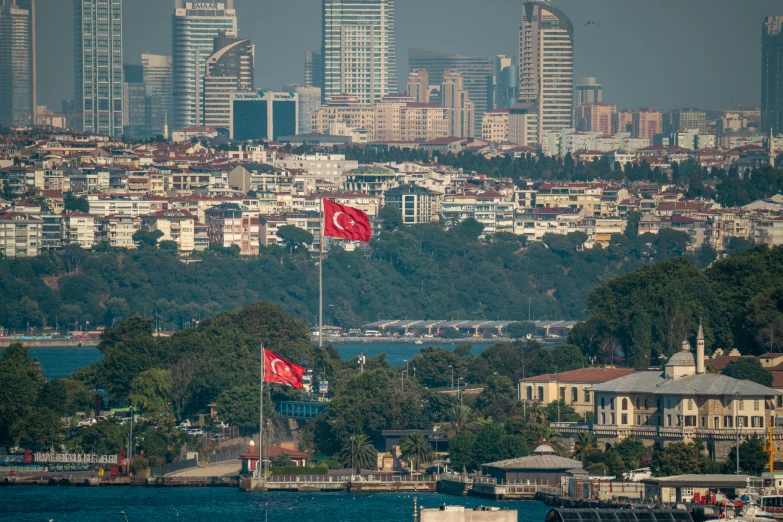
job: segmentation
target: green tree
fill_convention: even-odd
[[[670,476],[686,474],[698,474],[702,473],[710,467],[709,460],[703,453],[703,446],[700,442],[692,443],[677,442],[669,445],[664,448],[654,452],[652,456],[651,468],[655,476]]]
[[[231,388],[224,391],[217,397],[216,403],[222,419],[226,420],[230,424],[251,433],[259,428],[259,418],[260,398],[258,386],[247,385]],[[273,411],[272,406],[268,401],[264,401],[264,414],[267,418],[271,418]]]
[[[0,360],[0,441],[9,441],[11,427],[18,421],[28,417],[36,404],[39,395],[44,385],[44,381],[41,368],[37,361],[29,356],[27,348],[18,343],[14,343],[4,350],[3,356]]]
[[[382,224],[384,231],[389,232],[396,230],[402,226],[402,214],[400,209],[392,205],[385,205],[380,211],[378,217]]]
[[[276,235],[288,245],[290,253],[293,253],[294,248],[303,245],[312,244],[314,240],[313,235],[308,231],[293,225],[285,225],[278,228]]]
[[[474,433],[478,431],[485,422],[484,419],[480,418],[470,407],[461,405],[454,405],[449,415],[449,421],[440,427],[442,432],[448,436],[452,437],[459,434],[470,433]]]
[[[768,471],[769,465],[769,459],[768,455],[764,450],[764,442],[762,438],[757,435],[753,435],[739,444],[739,454],[740,469],[741,473],[747,474],[755,476],[760,476],[762,472]],[[728,474],[736,472],[736,445],[729,450],[727,457],[722,466],[722,472]]]
[[[64,195],[64,208],[65,212],[74,212],[76,211],[85,213],[89,213],[90,211],[89,203],[86,197],[77,197],[71,192],[66,192]]]
[[[421,348],[420,353],[414,356],[409,362],[410,366],[416,369],[415,374],[416,380],[424,386],[432,388],[443,387],[447,387],[451,385],[452,367],[456,376],[462,375],[466,367],[465,363],[459,356],[454,353],[439,347],[435,348],[431,347]]]
[[[584,368],[587,364],[587,359],[582,353],[579,347],[571,344],[565,344],[563,345],[559,345],[554,348],[552,354],[558,372],[564,372]]]
[[[457,471],[473,471],[478,468],[478,464],[475,452],[476,435],[469,433],[458,433],[451,438],[449,445],[449,459],[451,464],[451,468]]]
[[[57,450],[65,438],[66,429],[57,413],[45,407],[37,407],[29,411],[26,416],[18,419],[11,428],[12,437],[20,446],[35,449],[51,448]]]
[[[651,448],[645,446],[642,440],[634,437],[627,437],[615,445],[615,447],[611,450],[617,454],[625,465],[625,471],[636,469],[643,467],[649,464],[652,454]]]
[[[378,453],[372,444],[368,436],[364,434],[360,434],[350,436],[343,442],[339,457],[340,462],[346,467],[350,466],[357,474],[361,469],[369,470],[373,470],[377,469],[377,457]]]
[[[739,359],[732,361],[723,369],[722,374],[736,379],[753,381],[764,386],[771,386],[773,379],[773,375],[762,366],[758,359],[750,357],[744,357]]]
[[[484,426],[476,437],[474,448],[474,453],[477,464],[485,464],[493,462],[526,456],[528,453],[528,448],[524,438],[518,435],[508,435],[501,424],[495,423],[491,423]]]
[[[157,247],[159,239],[164,236],[163,232],[159,230],[148,231],[148,230],[140,229],[133,234],[132,239],[140,248],[153,248]]]
[[[171,372],[168,370],[154,368],[141,373],[131,381],[129,397],[133,406],[148,416],[156,416],[170,413],[172,408],[171,404],[172,400],[172,381]]]
[[[476,408],[482,412],[485,416],[498,418],[508,416],[512,414],[517,402],[517,391],[512,382],[509,378],[503,375],[493,375],[487,378],[484,388],[475,403]]]
[[[158,246],[161,251],[165,251],[175,253],[178,251],[178,245],[175,241],[169,240],[159,241]]]
[[[444,339],[461,339],[465,337],[458,329],[454,328],[446,328],[440,333],[440,337]]]
[[[573,458],[579,460],[584,463],[591,454],[597,451],[597,437],[591,432],[584,431],[578,433],[574,442],[574,449],[570,456]]]
[[[535,333],[535,324],[530,322],[524,321],[526,322],[515,322],[511,323],[506,327],[506,331],[508,336],[514,339],[523,338],[530,334]]]
[[[329,402],[324,413],[317,418],[315,424],[315,440],[318,447],[324,454],[332,454],[339,451],[342,443],[352,434],[357,432],[370,433],[386,429],[423,429],[429,427],[429,423],[423,414],[422,402],[413,394],[400,391],[384,370],[366,371],[362,374],[356,375],[348,380],[343,391]]]
[[[430,462],[434,459],[435,453],[433,448],[424,434],[420,433],[412,433],[401,438],[400,442],[401,460],[410,462],[413,470],[418,470],[421,464]]]

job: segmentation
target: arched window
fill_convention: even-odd
[[[628,409],[628,400],[625,398],[623,398],[622,403],[622,410],[625,411]]]
[[[648,402],[648,398],[645,398],[644,403],[644,408],[647,409],[649,408]]]
[[[603,396],[601,399],[601,408],[605,408],[605,399]]]
[[[659,398],[656,403],[657,409],[661,410],[661,399]]]
[[[637,397],[636,402],[636,409],[640,409],[640,406],[641,402],[640,398]]]

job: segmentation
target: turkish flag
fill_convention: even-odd
[[[267,350],[264,350],[264,382],[284,384],[299,389],[303,388],[303,376],[306,370],[305,368],[289,361]]]
[[[323,198],[324,220],[324,236],[342,238],[356,241],[369,242],[372,231],[367,213],[352,207],[341,205]]]

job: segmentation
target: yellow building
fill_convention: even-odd
[[[142,217],[142,226],[150,230],[160,230],[163,234],[159,241],[172,241],[177,242],[178,252],[187,254],[191,253],[195,247],[195,225],[196,219],[194,215],[184,210],[170,210],[166,211],[161,211]]]
[[[593,397],[589,390],[590,387],[632,374],[635,370],[624,368],[601,368],[591,367],[554,374],[547,374],[519,380],[518,389],[519,400],[539,404],[545,406],[560,399],[581,414],[585,414],[593,411]]]

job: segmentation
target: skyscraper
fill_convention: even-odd
[[[320,53],[316,53],[308,50],[305,55],[305,87],[315,87],[323,89],[324,80],[323,57]]]
[[[0,124],[32,124],[35,112],[34,79],[35,72],[32,65],[34,61],[33,22],[34,0],[21,1],[13,0],[1,0],[0,5]]]
[[[311,115],[320,107],[321,103],[322,92],[320,88],[316,87],[305,87],[295,84],[283,85],[283,92],[289,92],[297,95],[298,99],[298,133],[303,134],[311,133]]]
[[[772,128],[775,134],[783,132],[783,16],[770,16],[765,19],[762,32],[762,72],[761,115],[763,129]]]
[[[410,71],[407,86],[407,94],[413,98],[416,103],[429,103],[429,80],[428,71],[425,69],[417,69]]]
[[[460,72],[464,87],[468,94],[470,101],[474,103],[475,115],[475,127],[472,135],[481,135],[481,129],[483,114],[488,110],[488,99],[492,97],[491,93],[494,62],[492,57],[473,57],[429,51],[420,49],[409,48],[409,57],[408,62],[410,70],[421,69],[426,69],[429,76],[429,85],[441,86],[444,78],[444,70],[449,69],[454,69]],[[443,103],[442,93],[433,93],[430,98],[432,103]]]
[[[518,67],[512,58],[504,55],[497,55],[495,58],[495,68],[494,72],[495,76],[494,87],[495,89],[492,109],[503,108],[509,108],[518,100],[519,72]]]
[[[123,100],[123,134],[129,137],[147,139],[150,135],[150,114],[144,79],[144,69],[142,65],[124,64]]]
[[[143,70],[145,90],[150,103],[150,129],[153,136],[162,135],[166,124],[173,123],[172,108],[173,104],[172,93],[172,57],[164,55],[141,54],[141,59]]]
[[[459,71],[455,69],[446,69],[443,74],[443,82],[441,91],[443,102],[443,106],[448,109],[448,135],[455,137],[470,137],[474,136],[475,126],[475,120],[474,103],[469,99],[469,95],[463,84],[463,79]]]
[[[582,79],[581,83],[576,86],[575,91],[574,107],[590,104],[597,104],[602,102],[602,85],[597,83],[596,78],[592,77],[587,77]]]
[[[74,0],[75,78],[75,111],[82,119],[82,129],[86,132],[116,136],[123,132],[123,79],[122,0]]]
[[[205,74],[203,91],[204,101],[204,113],[203,124],[213,126],[230,126],[231,95],[236,92],[252,90],[254,85],[254,48],[250,39],[243,39],[226,36],[225,31],[220,31],[214,41],[213,52],[205,62]]]
[[[229,37],[237,37],[237,19],[232,0],[226,0],[209,3],[188,2],[184,0],[175,0],[176,9],[172,19],[172,52],[174,121],[168,124],[174,128],[181,128],[196,125],[203,120],[203,97],[202,93],[205,62],[213,53],[214,40],[220,30],[224,30]]]
[[[324,100],[329,101],[335,94],[346,93],[355,96],[363,103],[377,103],[386,95],[397,91],[397,83],[394,0],[323,0],[323,27],[322,50],[324,78]]]
[[[523,17],[519,39],[519,102],[537,104],[538,120],[538,141],[544,140],[544,133],[571,127],[573,118],[573,72],[574,32],[572,23],[565,14],[544,1],[526,1],[523,7]]]

